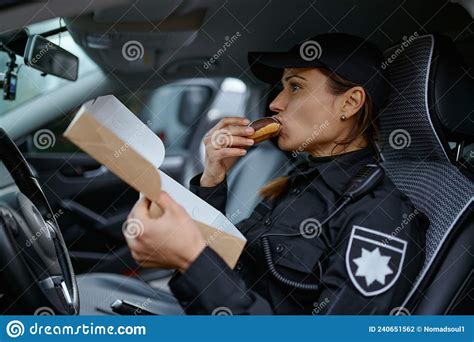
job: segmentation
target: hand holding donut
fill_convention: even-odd
[[[206,149],[205,168],[200,181],[201,185],[207,187],[214,186],[223,181],[227,173],[235,163],[238,158],[246,154],[245,148],[268,139],[277,135],[281,128],[281,124],[276,118],[272,117],[257,119],[250,123],[248,119],[237,117],[227,117],[218,122],[206,135],[203,140]]]
[[[226,117],[218,122],[205,136],[203,140],[205,147],[205,166],[203,174],[200,181],[201,186],[209,187],[214,186],[220,183],[224,180],[227,173],[239,158],[246,154],[246,147],[252,146],[255,140],[247,138],[255,132],[253,128],[247,127],[249,120],[241,117]]]

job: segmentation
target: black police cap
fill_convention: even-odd
[[[383,55],[376,46],[360,37],[342,33],[328,33],[315,36],[296,45],[287,52],[248,52],[248,60],[252,73],[259,79],[267,83],[278,83],[281,79],[284,68],[326,68],[348,81],[364,87],[371,98],[377,110],[382,108],[388,96],[390,89],[386,72],[382,67]]]

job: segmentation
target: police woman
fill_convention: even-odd
[[[127,241],[135,259],[141,266],[178,269],[168,285],[187,314],[290,314],[388,314],[402,304],[424,262],[426,219],[395,186],[388,177],[384,177],[361,197],[342,208],[330,220],[326,220],[338,207],[351,182],[367,164],[376,165],[380,158],[376,144],[378,125],[377,114],[387,98],[388,83],[381,67],[384,58],[376,47],[358,37],[339,33],[318,35],[284,53],[249,53],[249,62],[254,76],[269,83],[281,82],[282,89],[269,106],[282,125],[277,144],[281,150],[306,152],[309,156],[287,175],[272,181],[260,190],[262,200],[250,216],[239,223],[238,227],[248,240],[235,269],[231,269],[206,243],[193,220],[168,194],[161,193],[159,203],[165,214],[156,220],[150,217],[150,203],[146,198],[137,202],[129,217],[138,219],[144,224],[144,234]],[[206,157],[204,172],[191,180],[191,191],[224,213],[227,195],[226,175],[238,159],[246,154],[246,147],[252,146],[253,129],[247,128],[248,120],[238,117],[228,117],[221,120],[205,137]],[[221,133],[232,134],[232,146],[216,146],[211,136]]]

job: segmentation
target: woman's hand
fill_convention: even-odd
[[[132,256],[141,267],[157,268],[176,269],[184,272],[203,250],[206,245],[205,241],[200,232],[197,225],[182,207],[175,202],[166,192],[161,192],[158,203],[164,214],[158,218],[150,218],[150,200],[143,198],[139,199],[128,216],[127,223],[127,228],[123,231]]]
[[[254,144],[253,139],[246,138],[254,133],[254,129],[246,126],[250,120],[240,117],[228,117],[219,121],[204,137],[203,142],[205,145],[205,166],[203,174],[200,180],[201,186],[209,187],[214,186],[220,183],[224,180],[227,173],[236,162],[238,158],[246,154],[245,148]]]

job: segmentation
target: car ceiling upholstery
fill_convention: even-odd
[[[65,1],[50,1],[43,4],[40,13],[32,17],[34,10],[30,9],[31,15],[25,15],[25,6],[10,8],[0,15],[1,29],[12,28],[20,23],[24,25],[48,17],[67,16],[66,23],[74,38],[97,63],[120,77],[133,89],[133,85],[142,86],[144,77],[151,86],[177,78],[192,77],[233,76],[255,82],[248,69],[246,54],[248,50],[286,50],[297,42],[319,33],[335,31],[351,33],[365,37],[384,50],[414,33],[439,32],[452,37],[471,62],[474,57],[471,14],[459,4],[444,0],[420,1],[398,1],[346,0],[341,1],[325,0],[320,1],[296,0],[291,1],[275,0],[191,0],[93,1],[94,5],[82,0],[64,5]],[[123,44],[132,39],[140,42],[149,56],[148,63],[129,63],[120,55]],[[237,31],[241,35],[210,69],[203,68],[203,63],[213,56]],[[97,46],[97,40],[107,42],[104,47]]]

